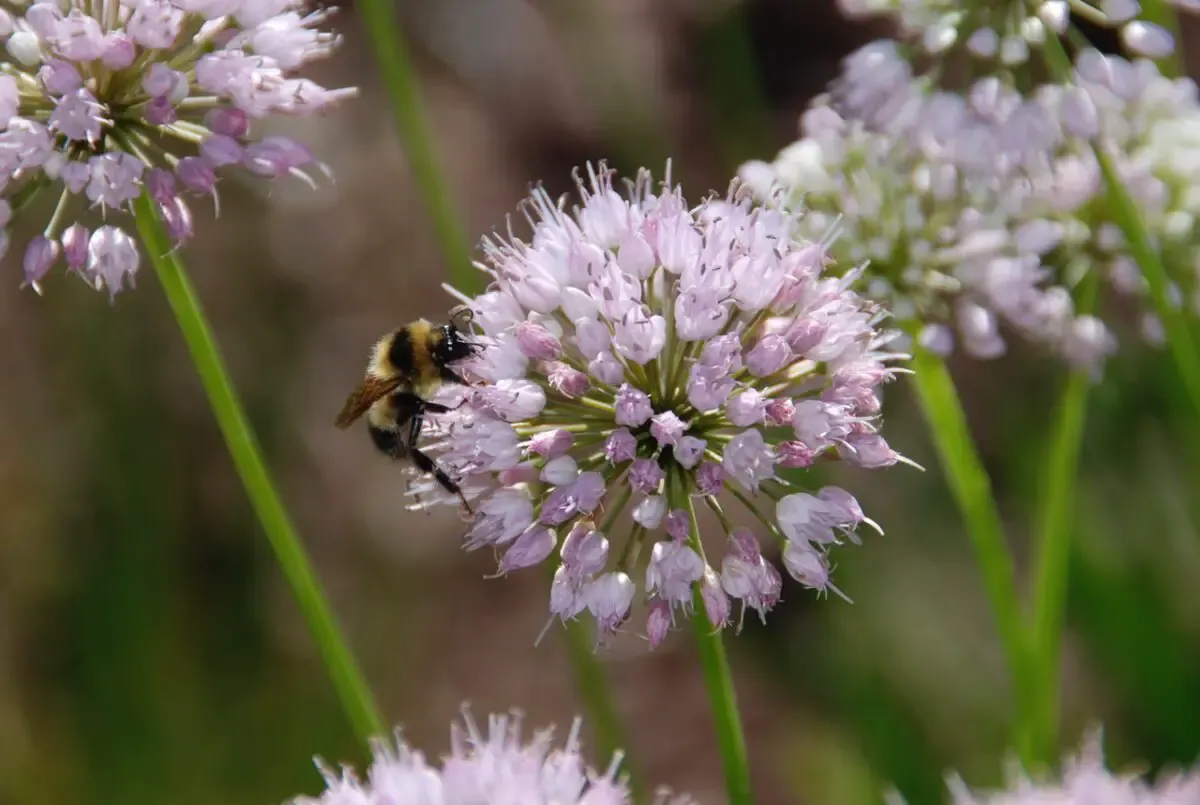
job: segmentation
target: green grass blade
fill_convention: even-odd
[[[395,4],[387,0],[360,0],[359,9],[382,75],[398,133],[410,164],[417,187],[432,223],[447,266],[450,282],[464,292],[473,292],[482,277],[473,268],[467,235],[456,212],[449,187],[439,167],[435,147],[423,112],[415,72],[406,41],[395,11]]]

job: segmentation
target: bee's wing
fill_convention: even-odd
[[[363,415],[374,403],[392,392],[400,385],[402,378],[395,378],[387,380],[367,375],[348,396],[335,422],[336,426],[341,429],[347,428]]]

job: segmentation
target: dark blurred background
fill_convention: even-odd
[[[322,788],[311,757],[360,762],[362,758],[242,491],[152,271],[114,304],[60,275],[42,298],[17,290],[20,267],[10,256],[0,305],[0,802],[27,805],[269,805]],[[322,119],[274,124],[307,140],[337,173],[335,186],[223,184],[220,219],[202,211],[186,258],[278,480],[387,716],[433,756],[447,749],[447,727],[465,700],[480,714],[521,706],[532,724],[567,724],[580,709],[561,632],[532,647],[546,616],[546,578],[536,571],[485,582],[493,558],[460,550],[456,514],[416,515],[403,510],[405,477],[371,449],[364,434],[337,432],[330,422],[377,334],[416,315],[438,316],[453,303],[438,287],[444,270],[351,6],[335,18],[346,46],[313,76],[326,84],[361,86],[362,97]],[[725,185],[743,159],[770,158],[796,135],[798,113],[834,74],[841,56],[887,29],[842,21],[828,0],[591,0],[427,0],[401,4],[442,162],[472,239],[501,224],[534,180],[566,192],[572,166],[604,157],[624,172],[671,158],[691,200]],[[929,468],[837,475],[888,533],[838,553],[837,581],[855,605],[789,587],[766,628],[752,622],[730,646],[761,803],[873,804],[894,784],[915,804],[941,800],[943,771],[956,768],[973,784],[998,784],[1007,750],[1008,691],[971,552],[904,382],[888,388],[886,433],[895,447]],[[1115,764],[1142,759],[1153,769],[1192,761],[1200,751],[1200,606],[1196,423],[1181,412],[1166,356],[1132,347],[1113,363],[1090,408],[1068,614],[1064,743],[1073,747],[1086,727],[1103,722]],[[683,630],[651,655],[633,634],[602,655],[630,733],[629,748],[645,778],[719,803],[723,787],[691,634]],[[953,364],[1019,557],[1024,557],[1060,368],[1034,354],[1020,351],[994,364]]]

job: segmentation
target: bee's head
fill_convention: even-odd
[[[452,311],[450,321],[440,328],[441,336],[433,350],[433,356],[436,363],[443,366],[451,364],[469,357],[478,352],[481,346],[468,338],[468,329],[473,318],[473,312],[464,306]]]

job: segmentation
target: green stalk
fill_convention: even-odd
[[[623,752],[625,757],[622,766],[635,802],[642,803],[647,802],[646,793],[641,783],[641,777],[629,760],[630,750],[605,670],[597,659],[593,643],[584,622],[576,620],[566,623],[566,640],[576,686],[589,716],[588,724],[598,742],[596,758],[609,758],[617,751]]]
[[[1064,613],[1077,475],[1090,379],[1086,372],[1077,370],[1068,375],[1060,403],[1046,464],[1045,491],[1035,541],[1035,568],[1030,640],[1031,670],[1030,689],[1031,717],[1030,754],[1039,763],[1052,764],[1057,760],[1057,734],[1059,723],[1059,699],[1062,622]]]
[[[295,597],[354,730],[363,743],[385,734],[383,723],[364,678],[345,641],[297,533],[272,482],[253,431],[242,408],[200,304],[180,259],[175,252],[150,197],[145,193],[134,202],[137,228],[180,328],[237,471],[278,562]]]
[[[1100,145],[1094,145],[1093,149],[1102,172],[1114,221],[1121,230],[1129,246],[1130,253],[1147,281],[1156,311],[1164,327],[1168,344],[1183,386],[1197,414],[1200,415],[1200,359],[1183,305],[1173,304],[1169,296],[1170,278],[1142,220],[1136,204],[1121,181],[1110,158]]]
[[[1016,708],[1018,737],[1027,733],[1027,658],[1021,608],[1017,593],[1013,560],[1005,539],[1003,526],[991,489],[990,481],[976,450],[952,379],[943,359],[914,343],[914,384],[949,486],[964,518],[983,578],[985,591],[993,613],[1010,678]],[[1021,761],[1028,764],[1030,760],[1027,741],[1017,740]]]
[[[1172,281],[1140,215],[1136,203],[1122,182],[1112,161],[1100,142],[1091,143],[1101,171],[1113,219],[1128,242],[1130,254],[1139,267],[1148,284],[1153,304],[1165,330],[1167,341],[1184,389],[1197,414],[1200,415],[1200,355],[1194,342],[1184,306],[1172,304],[1169,291]],[[1046,39],[1045,51],[1048,65],[1055,76],[1065,76],[1070,68],[1069,58],[1058,39],[1051,37]]]
[[[449,188],[441,173],[432,139],[422,110],[415,72],[404,36],[395,12],[395,4],[389,0],[362,0],[358,5],[382,75],[395,119],[395,123],[421,196],[447,263],[450,281],[460,290],[471,293],[481,278],[473,269],[467,236],[456,212]]]
[[[1044,492],[1034,543],[1034,573],[1029,641],[1030,659],[1030,753],[1035,760],[1052,768],[1059,755],[1057,749],[1060,718],[1060,693],[1061,643],[1067,591],[1070,550],[1076,499],[1076,488],[1088,397],[1092,382],[1087,370],[1075,370],[1069,374],[1063,390],[1045,464]],[[1090,272],[1081,286],[1078,313],[1090,313],[1095,304],[1098,289],[1095,274]]]
[[[751,805],[754,800],[751,783],[747,750],[731,672],[722,639],[722,632],[716,629],[707,616],[699,584],[693,586],[693,609],[692,622],[713,717],[719,752],[721,756],[729,805]],[[703,557],[703,552],[694,502],[680,479],[678,492],[684,497],[691,522],[690,545]],[[668,503],[668,508],[674,508],[679,502]],[[668,492],[673,478],[668,476]]]
[[[751,39],[746,6],[731,4],[722,11],[718,19],[701,39],[696,50],[705,83],[707,99],[712,108],[712,124],[716,130],[724,165],[732,174],[745,160],[773,152],[772,128],[761,81],[754,62],[754,45]]]
[[[691,619],[696,636],[703,671],[714,719],[719,751],[722,760],[729,805],[751,805],[754,800],[751,784],[745,739],[737,703],[732,674],[722,640],[722,635],[708,619],[698,585],[693,592],[693,604],[695,611]],[[694,506],[689,505],[689,509],[694,512]]]
[[[626,739],[612,690],[584,623],[573,619],[566,624],[566,640],[575,683],[589,717],[589,725],[598,741],[598,757],[607,758],[620,750],[626,754],[622,766],[635,802],[647,802],[646,793],[636,769],[629,759],[630,746]],[[606,516],[599,526],[599,530],[607,535],[630,500],[633,488],[626,484],[623,491],[611,505]],[[551,578],[556,568],[551,566]]]

